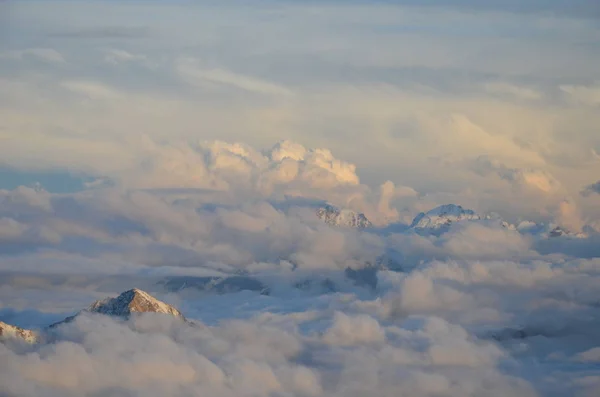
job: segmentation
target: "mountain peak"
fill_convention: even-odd
[[[463,208],[462,206],[454,204],[446,204],[434,208],[426,213],[422,212],[415,217],[410,227],[417,229],[438,229],[456,222],[464,220],[479,220],[482,218],[472,210]]]
[[[0,341],[11,339],[23,340],[28,343],[36,343],[38,340],[38,335],[33,331],[25,329],[5,323],[0,320]]]
[[[327,224],[331,226],[346,227],[362,229],[367,228],[372,226],[372,224],[363,213],[357,213],[348,209],[340,209],[332,205],[328,204],[316,210],[316,214],[318,218],[322,220]]]
[[[548,232],[548,237],[552,238],[555,237],[561,237],[580,238],[584,238],[588,236],[584,233],[579,233],[573,232],[565,228],[560,226],[557,226],[553,228]]]
[[[175,308],[153,297],[144,291],[136,288],[125,291],[115,298],[108,298],[94,302],[86,311],[115,316],[126,317],[133,313],[138,313],[149,312],[167,314],[180,318],[184,318],[182,314]]]
[[[118,296],[113,298],[109,297],[92,303],[89,307],[61,321],[50,325],[49,328],[54,328],[62,324],[72,322],[80,313],[95,313],[118,317],[128,318],[131,314],[148,312],[153,313],[167,314],[181,319],[186,320],[182,313],[174,307],[163,302],[153,297],[146,292],[136,288],[123,292]]]

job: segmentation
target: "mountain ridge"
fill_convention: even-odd
[[[454,223],[466,220],[479,220],[483,218],[472,210],[463,208],[462,206],[454,204],[446,204],[434,208],[426,212],[419,213],[413,220],[409,228],[414,229],[440,229],[449,226]]]
[[[373,226],[370,220],[362,213],[358,213],[348,209],[340,209],[332,205],[328,204],[323,207],[317,208],[316,213],[317,217],[330,226],[339,227],[344,227],[360,229],[369,228]]]
[[[166,314],[187,321],[183,314],[179,310],[172,306],[155,298],[146,292],[136,288],[134,288],[123,292],[116,297],[109,297],[93,302],[88,308],[84,309],[72,316],[70,316],[61,321],[52,324],[47,328],[54,328],[62,324],[71,322],[78,316],[83,313],[94,313],[106,315],[113,317],[129,318],[132,314],[147,313],[151,313]]]
[[[36,332],[32,330],[26,329],[16,326],[0,321],[0,341],[13,340],[21,340],[27,343],[37,343],[39,340],[39,336]]]

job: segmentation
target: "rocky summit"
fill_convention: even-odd
[[[363,229],[371,227],[372,224],[363,213],[357,213],[348,209],[340,209],[330,205],[326,205],[326,206],[319,208],[316,212],[317,217],[322,220],[327,224],[331,226]]]
[[[462,206],[453,204],[447,204],[435,208],[425,213],[422,212],[416,216],[410,226],[410,228],[417,229],[438,229],[449,226],[453,223],[468,220],[480,220],[482,216],[480,216],[470,209],[464,209]]]
[[[8,324],[0,321],[0,341],[11,340],[21,340],[27,343],[36,343],[38,340],[38,336],[36,332]]]
[[[50,329],[61,324],[73,321],[80,313],[95,313],[118,317],[128,318],[130,315],[138,313],[157,313],[170,315],[181,319],[186,320],[182,313],[174,307],[155,298],[146,292],[136,288],[128,290],[113,298],[109,297],[95,302],[85,309],[73,316],[68,317],[64,320],[54,324],[50,325]]]
[[[108,298],[94,302],[86,311],[114,316],[126,317],[134,313],[142,313],[147,312],[167,314],[177,317],[183,318],[184,316],[175,308],[153,297],[149,294],[141,290],[135,288],[124,292],[114,298]]]

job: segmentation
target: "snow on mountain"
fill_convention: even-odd
[[[0,321],[0,342],[6,340],[14,339],[18,340],[22,340],[28,343],[36,343],[38,340],[38,336],[36,332],[8,324]]]
[[[135,288],[124,292],[114,298],[106,298],[95,302],[87,308],[73,316],[69,317],[62,321],[51,325],[50,327],[54,327],[63,323],[73,321],[77,315],[83,312],[96,313],[112,316],[126,318],[135,313],[154,313],[167,314],[185,320],[185,318],[181,312],[172,306],[165,303],[153,297],[144,291]]]
[[[565,228],[559,226],[555,226],[546,234],[550,238],[560,237],[581,238],[585,238],[588,236],[584,233],[579,233],[573,232]]]
[[[363,213],[357,213],[348,209],[339,209],[331,205],[327,205],[324,207],[319,208],[316,212],[318,218],[322,220],[327,224],[331,226],[355,228],[362,229],[371,227],[372,224]]]
[[[585,238],[589,236],[586,233],[580,232],[574,232],[567,229],[554,223],[537,223],[529,221],[523,221],[518,224],[517,229],[521,234],[536,236],[542,238]]]
[[[503,220],[498,214],[492,213],[482,216],[469,209],[466,209],[459,205],[451,204],[447,204],[435,208],[425,213],[422,212],[415,217],[409,228],[418,231],[424,231],[430,233],[441,233],[454,223],[464,221],[478,221],[490,227],[500,227],[527,235],[531,235],[540,238],[554,238],[558,237],[571,238],[587,238],[587,233],[576,233],[554,223],[537,223],[529,221],[522,221],[516,226]]]
[[[469,209],[464,209],[462,206],[453,204],[447,204],[435,208],[425,213],[421,212],[414,219],[409,228],[418,229],[438,229],[449,226],[453,223],[466,220],[479,220],[482,218],[473,211]]]
[[[175,308],[161,301],[156,299],[149,294],[141,290],[135,288],[124,292],[115,298],[108,298],[94,302],[86,311],[114,316],[121,316],[126,317],[133,313],[149,312],[167,314],[177,317],[183,318],[183,315]]]

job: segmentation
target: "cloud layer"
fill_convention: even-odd
[[[98,299],[138,287],[179,308],[194,326],[153,314],[124,320],[86,314],[52,332],[48,341],[32,346],[0,342],[0,396],[291,396],[523,397],[596,396],[599,382],[600,210],[598,80],[598,9],[588,1],[435,1],[301,3],[292,1],[262,1],[250,6],[236,1],[141,5],[135,2],[0,2],[0,31],[11,38],[0,43],[0,320],[36,330],[67,317]],[[416,214],[449,202],[473,209],[485,217],[428,232],[408,228]],[[364,230],[327,226],[314,213],[326,203],[364,213],[375,226]]]

